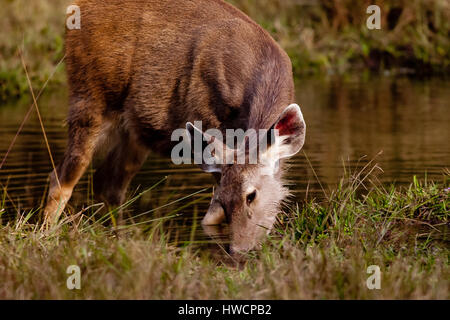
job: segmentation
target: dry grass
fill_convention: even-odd
[[[249,299],[449,299],[449,266],[448,223],[450,196],[447,175],[443,184],[413,182],[409,188],[384,190],[373,185],[362,195],[356,196],[357,187],[363,176],[359,174],[346,180],[323,201],[313,200],[288,211],[261,251],[250,255],[245,263],[237,265],[222,255],[195,245],[176,247],[167,242],[157,220],[138,226],[130,226],[118,234],[110,227],[92,222],[80,213],[73,218],[62,222],[51,231],[40,231],[39,225],[31,223],[30,215],[22,216],[0,228],[0,299]],[[79,265],[82,272],[82,290],[69,291],[66,287],[66,270],[69,265]],[[380,265],[382,276],[380,290],[369,290],[366,286],[368,265]]]
[[[34,85],[42,86],[53,71],[64,54],[64,45],[63,36],[65,28],[66,8],[72,2],[68,0],[38,0],[34,1],[20,0],[0,0],[0,28],[2,35],[0,39],[0,101],[13,97],[19,97],[29,92],[26,76],[23,70],[19,53],[20,48],[24,54],[25,61],[29,64],[30,77]],[[52,84],[62,84],[66,79],[62,68],[52,79]]]
[[[409,188],[383,189],[380,185],[369,183],[363,172],[349,175],[325,200],[314,199],[287,210],[286,214],[261,251],[250,255],[244,264],[236,265],[227,258],[193,244],[179,247],[167,242],[166,231],[160,228],[160,217],[139,225],[129,225],[118,233],[115,229],[93,221],[81,213],[62,221],[51,231],[43,231],[33,217],[38,212],[18,212],[14,221],[3,221],[0,226],[0,299],[295,299],[449,299],[449,265],[448,223],[450,200],[448,172],[442,183],[418,182],[416,178]],[[242,1],[238,4],[269,29],[289,52],[297,70],[337,66],[345,70],[347,65],[369,56],[372,49],[385,44],[382,39],[352,30],[349,22],[354,12],[335,12],[337,1],[330,6],[306,8],[304,14],[313,20],[294,19],[299,10],[306,7],[293,1],[273,1],[265,5]],[[0,99],[23,94],[29,90],[17,53],[17,45],[21,44],[30,65],[31,80],[35,85],[45,81],[62,55],[62,41],[65,1],[0,1],[3,7],[0,26],[10,36],[0,38]],[[393,29],[392,41],[406,41],[416,45],[424,63],[439,66],[448,66],[448,39],[441,40],[442,32],[448,32],[448,19],[440,13],[445,3],[436,0],[428,2],[438,31],[430,33],[430,24],[423,28],[422,14],[415,14],[411,21]],[[67,266],[80,265],[82,272],[82,290],[71,291],[66,288]],[[370,265],[379,265],[382,271],[381,290],[368,290],[366,268]],[[394,46],[391,54],[401,58],[403,53]],[[351,51],[345,60],[340,60],[346,49]],[[5,212],[0,202],[0,220]],[[349,1],[343,1],[344,8],[351,6]],[[331,17],[320,18],[330,10]],[[102,220],[110,220],[112,215],[108,215]],[[412,36],[403,38],[403,33]],[[334,28],[340,32],[330,32]]]
[[[319,0],[230,0],[230,2],[244,11],[273,35],[291,57],[296,75],[302,75],[314,73],[345,73],[364,70],[388,70],[404,72],[448,74],[450,66],[450,8],[447,0],[414,1],[402,0],[371,1],[335,0],[331,1]],[[0,101],[27,93],[27,84],[17,52],[19,46],[26,55],[25,59],[30,65],[30,74],[34,85],[42,85],[62,57],[64,49],[63,36],[65,28],[66,9],[71,0],[0,0],[0,29],[2,33],[0,40]],[[371,31],[366,28],[366,8],[372,4],[378,4],[381,8],[382,30]],[[61,69],[52,80],[51,84],[64,84],[65,74]]]
[[[270,32],[291,57],[296,75],[312,73],[344,73],[357,70],[371,70],[379,71],[388,70],[405,73],[448,73],[450,66],[450,40],[448,36],[450,29],[450,6],[447,0],[412,1],[404,0],[391,0],[379,1],[365,0],[359,1],[343,0],[231,0],[231,2],[243,10]],[[377,4],[381,10],[381,30],[369,30],[366,26],[366,21],[369,16],[366,12],[367,6]]]

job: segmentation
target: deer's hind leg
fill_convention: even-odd
[[[68,121],[68,144],[62,160],[50,176],[50,181],[49,192],[46,206],[44,212],[46,225],[51,225],[55,223],[63,211],[72,194],[74,188],[85,171],[91,161],[101,129],[103,121],[103,112],[98,112],[104,108],[102,103],[91,98],[81,98],[71,96],[70,106]]]

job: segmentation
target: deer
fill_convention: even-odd
[[[81,15],[81,29],[66,30],[65,43],[67,79],[69,88],[68,135],[67,147],[62,159],[50,175],[48,197],[44,212],[45,221],[51,226],[59,219],[72,194],[74,188],[88,167],[96,151],[102,147],[107,150],[104,160],[94,173],[94,192],[96,197],[110,206],[119,206],[124,203],[128,186],[152,151],[168,157],[174,145],[171,136],[175,129],[185,128],[187,137],[193,138],[194,133],[201,135],[207,143],[214,143],[215,147],[235,152],[218,139],[211,142],[205,133],[205,128],[214,128],[223,132],[227,129],[265,129],[276,133],[257,163],[200,164],[201,169],[213,175],[217,182],[207,211],[202,222],[205,226],[228,223],[230,231],[229,253],[244,253],[257,248],[272,229],[283,204],[290,193],[286,185],[287,160],[299,152],[305,143],[306,126],[300,107],[296,104],[292,66],[289,56],[270,34],[239,9],[222,0],[109,0],[105,1],[77,0]],[[201,121],[203,129],[194,126],[195,121]]]

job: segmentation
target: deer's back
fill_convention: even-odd
[[[168,140],[173,129],[184,127],[187,121],[202,120],[204,130],[211,127],[226,128],[268,127],[293,99],[293,85],[290,61],[286,54],[265,31],[240,11],[220,0],[186,0],[182,1],[144,0],[112,0],[106,1],[78,0],[81,11],[81,30],[67,31],[66,45],[68,78],[72,96],[88,94],[105,103],[103,113],[121,114],[139,133],[141,140],[163,149],[163,142]]]

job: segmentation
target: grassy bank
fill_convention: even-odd
[[[295,74],[300,75],[312,73],[343,73],[355,71],[379,71],[388,70],[398,73],[448,73],[450,65],[450,4],[446,0],[414,1],[401,0],[373,1],[331,0],[233,0],[232,2],[242,9],[268,30],[289,54],[293,62]],[[366,13],[367,6],[377,4],[381,10],[381,30],[369,30],[366,25],[366,20],[370,15]]]
[[[414,180],[409,187],[384,189],[380,186],[372,185],[359,174],[343,180],[339,186],[331,192],[326,192],[325,200],[312,199],[286,210],[276,229],[261,251],[250,255],[245,263],[237,264],[224,254],[216,254],[194,245],[176,247],[167,242],[157,220],[138,226],[129,226],[118,233],[107,227],[94,223],[79,213],[70,221],[62,221],[54,230],[43,232],[24,215],[0,228],[0,299],[34,299],[45,298],[68,299],[266,299],[373,299],[450,299],[449,287],[450,283],[448,228],[450,203],[449,178],[448,172],[441,183]],[[79,265],[82,275],[82,290],[69,291],[66,287],[66,270],[69,265]],[[366,287],[367,269],[371,265],[379,265],[381,272],[381,290],[370,290]]]
[[[65,25],[65,8],[70,4],[71,0],[38,0],[34,1],[18,0],[0,0],[0,28],[1,32],[0,43],[0,101],[29,94],[26,76],[22,66],[18,50],[22,50],[35,91],[38,91],[55,70],[56,65],[64,57],[64,44],[63,37]],[[56,71],[55,75],[51,77],[51,85],[62,85],[65,81],[64,69],[62,64]]]
[[[450,6],[447,0],[411,1],[403,0],[369,1],[335,0],[331,1],[313,0],[229,0],[234,4],[267,29],[286,50],[291,57],[296,75],[340,73],[389,70],[394,72],[428,74],[448,74],[450,66]],[[65,25],[65,10],[71,0],[0,0],[0,28],[2,32],[0,39],[0,101],[27,93],[27,84],[18,54],[18,47],[24,52],[34,86],[41,87],[63,56],[63,37]],[[366,25],[367,14],[365,9],[372,4],[378,4],[381,8],[381,30],[367,30]],[[64,71],[60,66],[50,84],[64,84]]]

